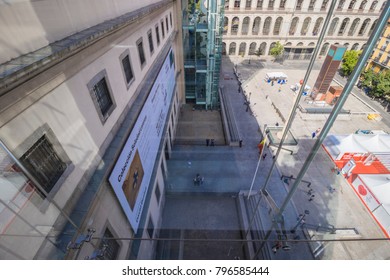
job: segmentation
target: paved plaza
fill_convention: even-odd
[[[213,125],[197,126],[196,133],[191,132],[195,145],[183,145],[179,142],[174,147],[168,165],[166,204],[161,228],[165,232],[181,229],[193,233],[197,237],[202,236],[202,229],[209,233],[211,228],[230,231],[232,240],[237,237],[237,232],[241,231],[241,239],[246,231],[239,216],[231,212],[240,213],[240,202],[252,185],[254,194],[261,188],[270,169],[275,147],[266,148],[267,157],[260,161],[258,173],[254,176],[259,159],[257,145],[261,138],[264,125],[283,127],[296,96],[289,86],[304,78],[306,62],[286,62],[282,64],[261,60],[254,61],[238,60],[231,61],[226,57],[222,63],[221,78],[221,85],[229,99],[239,133],[243,143],[242,147],[225,145],[207,146],[205,140],[209,135],[211,129],[215,134],[219,119],[210,112],[200,112],[211,117]],[[323,149],[320,149],[304,178],[305,182],[300,184],[284,214],[287,231],[296,227],[298,215],[308,209],[311,213],[305,217],[306,230],[302,232],[300,226],[294,235],[288,234],[289,239],[297,238],[291,245],[291,251],[280,250],[273,254],[271,248],[274,242],[268,242],[266,247],[269,253],[262,258],[284,259],[390,259],[390,244],[386,241],[358,241],[362,238],[383,238],[384,236],[379,227],[344,178],[332,171],[334,165]],[[280,206],[293,182],[286,177],[297,176],[314,143],[311,133],[325,124],[326,117],[312,117],[297,113],[290,131],[299,144],[286,146],[293,154],[285,150],[281,151],[267,189],[278,206]],[[358,129],[389,130],[383,121],[367,119],[366,113],[377,110],[357,95],[351,95],[344,108],[354,113],[345,118],[339,118],[329,132],[333,134],[350,134]],[[213,252],[209,257],[213,259],[244,258],[243,252],[225,242],[217,242],[221,235],[206,234],[204,238],[215,239],[217,247],[211,246]],[[198,243],[190,242],[179,246],[177,258],[196,259],[200,258],[199,252],[204,252],[204,248]],[[257,210],[260,215],[263,231],[267,231],[271,225],[272,215],[270,206],[262,199]],[[288,83],[281,86],[268,84],[264,79],[266,72],[285,72],[288,76]],[[238,92],[238,82],[233,71],[235,65],[248,99],[250,95],[251,110],[247,112],[243,93]],[[319,62],[314,68],[308,83],[312,87],[321,66]],[[182,114],[191,114],[190,120],[198,122],[191,108],[184,108]],[[204,179],[203,184],[195,185],[193,179],[199,173]],[[182,138],[187,136],[181,125],[177,134]],[[252,204],[256,204],[260,195],[251,196]],[[274,232],[269,239],[274,241],[277,237]],[[219,207],[227,211],[215,211],[214,207]],[[182,116],[188,124],[189,117]],[[308,238],[311,242],[302,242]],[[249,212],[254,208],[247,207]]]

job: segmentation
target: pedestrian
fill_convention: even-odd
[[[241,91],[241,87],[239,85],[238,89],[238,93],[242,92]]]
[[[239,146],[241,149],[242,145],[243,140],[241,138],[239,141]]]
[[[211,143],[210,146],[215,146],[215,144],[214,139],[211,139]]]
[[[271,86],[275,85],[274,84],[274,80],[272,78],[271,82]]]
[[[280,94],[281,90],[281,87],[279,87],[278,91]]]
[[[209,146],[210,139],[206,139],[206,146]]]
[[[267,153],[264,153],[262,157],[262,158],[264,161],[267,156]]]
[[[311,134],[313,140],[314,137],[315,139],[316,133],[316,131],[312,132],[312,136]]]
[[[316,135],[320,133],[321,129],[319,128],[315,131],[316,133]]]

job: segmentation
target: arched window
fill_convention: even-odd
[[[328,46],[329,48],[329,43],[325,43],[322,47],[319,55],[320,55],[322,56],[327,54]]]
[[[353,21],[348,33],[348,36],[353,36],[356,31],[358,25],[360,21],[360,19],[356,18],[358,19],[356,19]]]
[[[297,0],[296,5],[296,10],[301,10],[302,8],[303,0]]]
[[[347,51],[349,47],[349,43],[345,43],[344,46],[346,49]]]
[[[267,17],[264,23],[263,30],[263,35],[268,35],[270,33],[271,19],[272,21],[271,17]]]
[[[283,19],[282,17],[278,17],[275,22],[273,33],[275,35],[279,35],[280,33],[280,31]]]
[[[357,44],[356,42],[353,46],[352,44],[351,50],[357,50],[359,46],[358,42]]]
[[[239,8],[240,6],[240,2],[242,1],[238,0],[235,0],[234,3],[234,8]]]
[[[231,34],[233,35],[237,35],[239,27],[239,19],[238,17],[234,17],[232,21],[231,30]]]
[[[243,43],[240,44],[239,49],[239,55],[241,56],[245,56],[246,45],[247,44],[243,42]]]
[[[373,2],[370,7],[370,11],[376,10],[374,9],[377,7],[378,1],[373,1]]]
[[[260,26],[261,20],[261,18],[260,17],[256,17],[253,22],[252,31],[252,35],[258,35],[259,33]]]
[[[317,19],[315,23],[315,25],[313,29],[313,36],[315,36],[320,32],[320,28],[321,28],[323,22],[323,18],[321,17]]]
[[[373,29],[374,29],[376,25],[378,20],[375,20],[371,26],[371,27],[368,33],[368,36],[370,36],[373,31]]]
[[[326,10],[328,2],[330,1],[328,0],[323,0],[321,7],[321,10]]]
[[[268,7],[268,9],[272,10],[274,8],[275,0],[269,0]]]
[[[332,21],[328,30],[328,34],[326,35],[331,36],[335,33],[336,28],[338,24],[339,19],[338,18],[334,18]]]
[[[256,5],[257,9],[262,9],[263,7],[263,1],[265,0],[257,0],[257,7]]]
[[[386,0],[382,5],[380,9],[381,12],[384,8],[387,2]]]
[[[285,47],[291,47],[293,45],[291,44],[293,43],[289,42],[285,44]]]
[[[296,31],[297,27],[297,26],[299,19],[300,18],[296,17],[294,18],[293,18],[291,23],[289,31],[289,35],[294,35]]]
[[[314,8],[316,0],[310,0],[308,8],[308,10],[314,10]]]
[[[227,34],[228,28],[229,19],[226,17],[224,17],[224,23],[223,34]]]
[[[229,55],[235,55],[236,51],[236,43],[234,42],[232,43],[230,43],[229,50]]]
[[[363,36],[366,31],[367,28],[370,22],[370,19],[366,19],[363,23],[360,29],[359,28],[358,36]]]
[[[301,30],[301,35],[306,35],[309,29],[309,26],[311,22],[311,18],[309,17],[308,17],[304,20]]]
[[[345,18],[342,22],[342,23],[338,32],[339,37],[340,36],[343,35],[350,20],[349,18]]]
[[[348,10],[352,10],[354,7],[356,3],[356,0],[351,0],[348,7]]]
[[[250,45],[249,49],[249,53],[247,54],[251,55],[255,55],[256,53],[256,43],[254,42],[253,41]]]
[[[287,0],[281,0],[280,3],[279,9],[280,8],[281,9],[285,9],[285,5]]]
[[[303,42],[300,42],[296,45],[299,47],[303,46],[304,45]]]
[[[268,55],[271,55],[271,49],[275,47],[276,46],[276,42],[272,42],[274,43],[271,43],[269,50]]]
[[[259,49],[260,55],[264,55],[266,52],[267,45],[264,41],[262,44],[261,42]]]
[[[224,41],[222,44],[222,55],[226,55],[226,44]]]
[[[249,19],[250,21],[249,17],[245,17],[243,20],[242,27],[241,35],[242,33],[242,35],[246,35],[248,34],[249,26]]]
[[[367,0],[363,0],[360,5],[359,8],[359,10],[363,10],[365,7],[367,3]]]
[[[250,9],[251,8],[251,4],[252,0],[246,0],[246,4],[245,7],[246,9]]]
[[[343,7],[345,3],[345,0],[339,0],[339,3],[337,7],[337,10],[342,10]]]

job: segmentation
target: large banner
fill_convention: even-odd
[[[149,95],[119,157],[109,178],[109,182],[113,188],[128,219],[135,232],[137,232],[146,196],[150,182],[153,169],[155,163],[164,125],[167,120],[167,116],[175,84],[175,73],[174,56],[171,48],[168,54]]]

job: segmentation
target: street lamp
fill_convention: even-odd
[[[310,214],[310,211],[309,210],[305,210],[304,213],[305,214],[301,214],[298,216],[296,225],[290,230],[291,233],[295,233],[297,228],[304,223],[304,220],[305,216]]]

